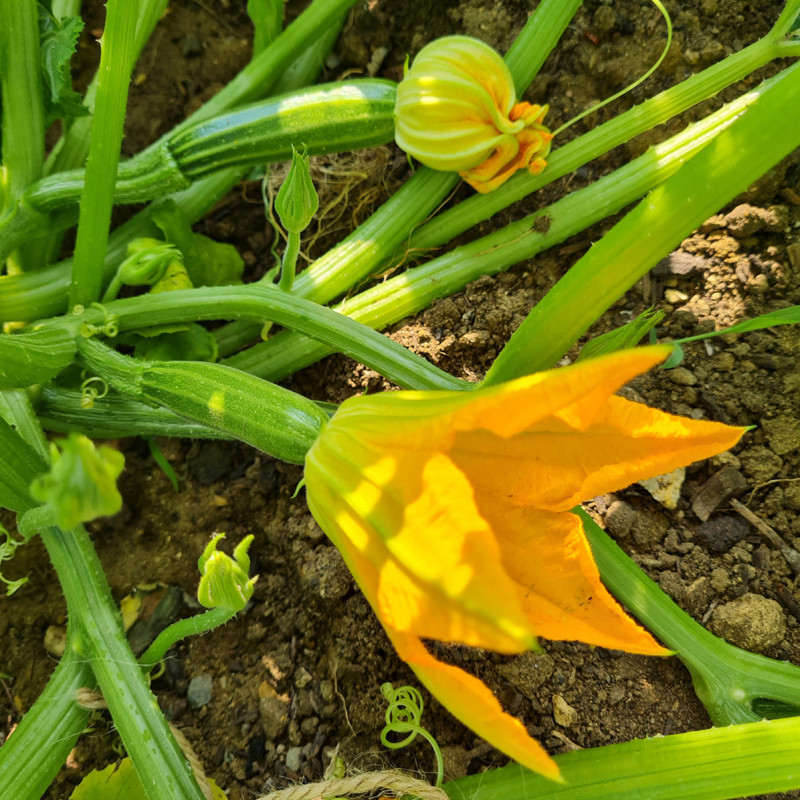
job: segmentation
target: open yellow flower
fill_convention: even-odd
[[[737,442],[744,429],[676,417],[613,395],[628,380],[664,359],[671,348],[651,347],[613,354],[474,392],[397,392],[346,400],[307,455],[305,472],[308,503],[314,516],[342,554],[399,653],[442,704],[485,739],[527,767],[554,778],[558,767],[518,721],[504,712],[483,682],[430,656],[421,637],[516,653],[536,647],[536,636],[559,640],[577,640],[636,653],[662,655],[667,652],[626,614],[601,583],[579,519],[569,511],[584,500],[723,451]]]
[[[549,107],[516,102],[513,79],[505,63],[498,53],[482,41],[464,36],[451,36],[437,39],[423,48],[398,86],[395,110],[395,137],[398,145],[425,165],[438,170],[459,172],[460,176],[479,192],[486,193],[498,187],[519,169],[526,168],[535,175],[544,169],[552,135],[542,123]]]

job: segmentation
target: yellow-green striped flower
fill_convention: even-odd
[[[498,187],[519,169],[526,168],[535,175],[544,169],[552,135],[542,123],[549,107],[522,102],[517,104],[512,76],[500,55],[484,42],[467,36],[450,36],[435,40],[421,50],[398,87],[395,111],[396,141],[401,148],[427,166],[442,171],[458,171],[462,178],[482,194]]]

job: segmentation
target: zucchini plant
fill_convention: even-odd
[[[541,0],[503,59],[484,44],[446,42],[432,81],[420,66],[397,106],[397,85],[375,77],[312,85],[353,0],[314,0],[297,20],[280,32],[281,1],[250,0],[259,46],[248,66],[199,110],[138,155],[120,160],[122,125],[132,67],[166,6],[165,0],[108,0],[99,74],[79,108],[65,77],[77,20],[77,3],[1,0],[2,142],[0,322],[0,504],[17,516],[15,546],[39,535],[57,574],[68,608],[66,649],[45,690],[0,749],[0,785],[10,798],[40,799],[86,725],[89,704],[74,700],[78,688],[99,689],[148,800],[199,799],[215,791],[189,762],[149,688],[146,676],[175,641],[232,620],[254,591],[246,539],[229,558],[216,549],[219,534],[199,557],[202,613],[165,631],[139,660],[133,655],[85,523],[119,509],[119,455],[86,439],[160,435],[235,439],[288,463],[305,464],[316,485],[308,499],[318,520],[344,554],[401,655],[450,710],[541,777],[510,767],[480,781],[466,778],[443,785],[443,794],[476,798],[549,796],[546,782],[560,775],[572,785],[552,784],[559,798],[660,796],[721,798],[800,787],[780,737],[795,734],[796,721],[752,725],[760,708],[796,711],[800,669],[742,653],[713,637],[685,615],[585,518],[578,524],[568,508],[537,509],[571,521],[594,586],[605,599],[587,542],[591,542],[602,578],[638,619],[684,660],[715,722],[732,728],[576,754],[552,762],[483,688],[430,657],[419,636],[481,644],[488,639],[513,653],[536,639],[513,614],[494,614],[495,596],[458,588],[468,571],[490,566],[453,540],[437,564],[425,566],[426,550],[396,519],[425,512],[456,486],[445,470],[426,508],[402,493],[419,484],[405,432],[424,430],[430,442],[513,436],[503,427],[531,410],[492,404],[547,380],[562,388],[536,397],[543,406],[562,393],[584,403],[583,375],[599,375],[603,363],[623,379],[666,355],[664,347],[620,356],[653,328],[647,321],[595,344],[595,354],[611,359],[567,372],[549,371],[624,292],[702,222],[800,145],[799,0],[790,0],[766,37],[565,144],[545,126],[546,107],[518,102],[582,4],[580,0]],[[371,217],[294,278],[296,251],[284,255],[282,273],[241,285],[241,263],[229,252],[190,227],[253,168],[292,158],[298,170],[308,169],[302,154],[343,152],[390,142],[416,97],[425,125],[413,129],[422,159],[433,154]],[[378,331],[485,276],[495,274],[636,203],[530,313],[479,383],[449,375]],[[493,232],[439,254],[437,250],[494,214],[779,59],[786,59],[771,77],[608,175]],[[410,392],[344,406],[341,413],[275,384],[332,351],[349,355]],[[294,244],[316,208],[306,179],[277,208]],[[707,772],[729,745],[752,755],[760,769],[709,782]],[[460,175],[443,170],[460,129],[468,155],[452,163],[480,194],[446,205]],[[381,591],[381,579],[432,612],[414,627]],[[736,331],[800,322],[800,307],[791,306],[741,324]],[[48,156],[44,148],[47,113],[65,120],[63,137]],[[111,208],[124,202],[147,205],[112,231]],[[638,652],[663,652],[647,633],[624,641]],[[41,71],[50,36],[59,36],[61,60]],[[77,225],[74,253],[59,261],[64,232]],[[722,449],[721,439],[684,451],[699,458]],[[457,130],[440,128],[437,115],[457,108]],[[355,453],[340,473],[328,464],[350,449]],[[574,407],[559,410],[559,423],[582,415]],[[444,444],[427,465],[443,469]],[[347,490],[326,496],[326,479]],[[456,504],[453,519],[466,515],[467,504]],[[352,520],[356,508],[374,527]],[[48,443],[45,431],[69,435]],[[381,461],[375,452],[394,436]],[[676,789],[676,772],[689,777]]]

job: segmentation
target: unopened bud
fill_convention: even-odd
[[[319,199],[309,172],[308,157],[305,152],[300,153],[293,147],[292,164],[275,200],[275,207],[283,226],[288,232],[299,234],[307,227],[313,218],[319,206]]]

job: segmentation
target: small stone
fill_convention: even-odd
[[[772,419],[761,419],[761,425],[768,439],[771,451],[779,455],[784,455],[800,447],[800,420],[786,416],[782,416]]]
[[[314,736],[318,727],[320,719],[316,716],[311,716],[304,718],[300,724],[301,733],[306,737],[310,738]]]
[[[724,593],[730,586],[732,582],[732,579],[729,571],[723,568],[715,568],[711,574],[711,585],[715,592],[720,593]]]
[[[663,514],[652,509],[643,509],[637,516],[631,531],[632,538],[637,547],[643,551],[655,549],[663,540],[669,528],[669,521]]]
[[[333,682],[328,679],[322,679],[319,683],[319,689],[320,695],[324,703],[330,703],[334,701],[335,697],[335,688]]]
[[[299,772],[301,765],[302,748],[298,746],[294,746],[287,749],[285,760],[286,768],[293,772]]]
[[[187,700],[191,708],[196,709],[202,708],[210,702],[212,695],[213,679],[210,674],[205,673],[191,678],[187,691]]]
[[[617,22],[617,14],[610,6],[600,6],[595,12],[593,16],[593,29],[599,34],[606,34],[610,33],[616,28]]]
[[[711,585],[710,580],[707,576],[701,576],[692,582],[687,588],[685,597],[684,606],[687,611],[691,614],[699,616],[705,612],[714,596],[714,591]]]
[[[784,491],[784,502],[787,507],[796,510],[800,510],[800,483],[792,483],[787,486]]]
[[[647,490],[654,499],[667,509],[673,510],[677,507],[686,473],[685,467],[680,467],[671,472],[651,478],[639,481],[640,485]]]
[[[720,516],[702,523],[697,530],[696,537],[701,542],[711,551],[719,553],[726,552],[735,544],[743,540],[752,530],[751,525],[745,520],[738,516]]]
[[[738,238],[744,238],[750,236],[764,228],[766,223],[759,212],[762,210],[748,204],[740,204],[725,216],[725,224],[729,232],[734,236]]]
[[[678,573],[674,571],[664,571],[659,576],[658,581],[659,585],[663,591],[679,603],[681,603],[686,596],[687,591],[687,587],[685,583]]]
[[[259,706],[262,728],[267,739],[274,740],[280,737],[288,726],[289,720],[288,716],[289,706],[288,698],[277,694],[274,688],[264,680],[259,686]]]
[[[716,608],[711,619],[711,630],[730,643],[752,652],[761,652],[776,645],[783,640],[786,629],[786,619],[781,606],[775,601],[753,593],[747,593],[740,598]]]
[[[697,382],[696,376],[688,369],[684,367],[677,367],[667,371],[667,375],[672,382],[678,385],[689,386],[694,386]]]
[[[740,453],[740,458],[745,473],[757,484],[765,483],[777,474],[782,466],[782,459],[774,452],[763,446],[753,446]]]
[[[295,672],[294,677],[294,683],[297,688],[305,688],[313,679],[313,677],[309,671],[303,666],[299,666]]]
[[[672,253],[657,263],[653,270],[653,274],[660,276],[665,276],[669,275],[681,277],[687,277],[695,272],[699,272],[703,270],[705,263],[702,257],[678,250]]]
[[[626,502],[619,500],[615,500],[608,508],[605,517],[605,527],[614,539],[624,539],[629,535],[637,517],[637,512]]]
[[[666,288],[664,291],[664,298],[668,304],[677,305],[681,303],[686,302],[689,298],[688,294],[677,289],[671,288]]]
[[[561,695],[555,694],[552,698],[554,720],[558,725],[568,728],[575,724],[578,720],[578,714],[577,710],[568,704]]]
[[[692,504],[693,510],[701,521],[706,521],[714,510],[732,498],[740,496],[749,489],[749,484],[742,474],[733,465],[726,465],[716,473],[702,486],[693,499]]]
[[[64,655],[66,640],[66,630],[63,626],[51,625],[46,628],[44,639],[44,646],[47,652],[58,658]]]

